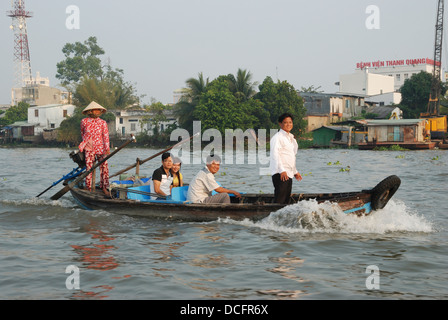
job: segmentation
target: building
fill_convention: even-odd
[[[392,77],[394,80],[394,91],[398,91],[404,83],[405,80],[409,78],[414,74],[421,73],[419,72],[424,71],[432,74],[434,69],[434,60],[427,58],[413,58],[409,59],[387,60],[379,61],[361,62],[356,64],[356,70],[363,70],[368,69],[369,73]]]
[[[4,127],[1,130],[2,141],[5,142],[24,141],[31,142],[35,140],[34,131],[34,126],[29,124],[27,121],[19,121]]]
[[[332,123],[340,121],[361,115],[369,107],[373,104],[367,101],[363,95],[334,94],[322,93],[299,92],[299,95],[305,100],[304,105],[307,111],[306,114],[306,119],[308,122],[307,132],[310,132],[324,125],[329,125]]]
[[[395,92],[394,83],[394,78],[388,75],[378,74],[371,72],[369,68],[365,68],[361,70],[357,70],[354,74],[340,75],[339,80],[339,93],[344,94],[353,94],[365,96],[372,96],[381,95],[385,93]]]
[[[152,119],[154,118],[154,114],[149,112],[144,109],[130,109],[126,110],[118,110],[112,111],[116,117],[115,124],[115,130],[110,130],[111,135],[114,131],[117,137],[123,137],[132,134],[136,135],[141,133],[145,133],[149,135],[153,135],[154,131],[154,127]],[[162,121],[158,123],[158,131],[160,132],[165,130],[170,125],[176,124],[177,120],[174,116],[171,111],[166,111],[165,115],[167,119],[166,121]]]
[[[73,115],[75,109],[75,105],[53,104],[48,105],[38,106],[31,106],[28,110],[28,123],[34,126],[34,135],[39,135],[45,130],[53,130],[59,128],[61,123],[65,118]]]
[[[59,89],[43,85],[38,84],[36,85],[32,85],[20,88],[12,88],[12,100],[11,105],[16,105],[20,102],[24,102],[29,104],[31,106],[40,106],[52,104],[59,104],[63,102],[64,98],[64,93]]]
[[[392,105],[401,103],[401,95],[399,92],[405,81],[413,75],[424,71],[432,74],[434,69],[434,61],[428,58],[420,58],[418,59],[407,59],[361,62],[357,63],[355,72],[351,74],[341,75],[337,83],[339,86],[339,93],[344,94],[349,94],[364,95],[366,100],[381,106],[386,105]]]
[[[361,120],[356,122],[363,123],[367,126],[368,136],[367,142],[358,144],[359,149],[367,150],[377,147],[389,147],[395,145],[408,149],[431,149],[435,147],[436,143],[428,140],[426,134],[426,119],[400,119],[398,120]]]
[[[25,86],[20,88],[12,88],[11,99],[11,105],[16,105],[20,102],[24,102],[29,104],[31,106],[40,106],[54,104],[68,103],[68,92],[63,91],[57,88],[50,87],[50,82],[48,78],[41,77],[39,72],[37,72],[36,77],[25,81]]]
[[[350,126],[323,126],[319,128],[312,131],[313,137],[313,147],[317,147],[320,148],[340,146],[341,147],[348,147],[356,145],[361,142],[365,142],[365,139],[367,135],[367,131],[363,130],[362,129],[358,130],[354,127]]]

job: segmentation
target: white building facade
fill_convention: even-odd
[[[388,105],[399,104],[401,101],[401,95],[399,92],[405,81],[413,75],[424,71],[432,74],[434,69],[434,60],[427,58],[408,58],[410,59],[387,60],[369,61],[357,63],[355,73],[340,76],[339,80],[339,90],[341,94],[353,94],[364,95],[367,101],[374,102],[380,105]]]
[[[41,133],[45,130],[52,130],[58,128],[63,120],[67,117],[69,117],[73,115],[75,109],[75,105],[63,104],[50,104],[52,105],[37,106],[33,106],[28,108],[28,124],[34,125],[34,134],[37,135]]]
[[[146,132],[149,135],[153,135],[154,127],[151,120],[154,115],[146,110],[118,110],[112,112],[116,115],[115,126],[115,134],[118,136],[125,136],[130,134],[134,134],[134,135]],[[167,120],[159,122],[158,127],[158,132],[164,131],[170,125],[177,123],[177,121],[170,113],[166,113]]]
[[[409,59],[388,60],[365,62],[361,62],[356,64],[356,70],[364,70],[368,67],[369,73],[377,74],[392,77],[394,80],[394,87],[395,91],[398,91],[404,83],[405,80],[409,78],[414,74],[421,73],[419,72],[424,71],[432,74],[434,69],[434,60],[427,58],[407,58]]]

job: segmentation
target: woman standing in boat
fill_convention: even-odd
[[[106,109],[97,103],[93,101],[83,110],[82,113],[89,116],[81,120],[81,130],[82,140],[83,140],[79,146],[79,150],[85,153],[86,164],[86,168],[88,171],[92,167],[95,160],[99,161],[110,153],[109,138],[109,134],[106,121],[100,119],[100,116],[106,112]],[[107,160],[100,165],[100,187],[106,195],[109,195],[109,170]],[[86,177],[86,187],[88,190],[92,190],[92,173]]]
[[[292,189],[292,180],[293,176],[298,181],[302,180],[302,177],[296,168],[296,156],[298,149],[298,144],[294,137],[290,132],[293,128],[293,116],[288,113],[284,113],[277,119],[281,129],[270,139],[270,170],[272,175],[272,179],[275,191],[274,192],[274,202],[286,204],[289,203]]]

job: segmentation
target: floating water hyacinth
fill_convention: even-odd
[[[437,154],[437,156],[432,158],[431,160],[435,160],[433,161],[439,160],[439,156]]]

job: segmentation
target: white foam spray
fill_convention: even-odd
[[[250,227],[255,227],[267,230],[288,233],[338,233],[355,234],[359,233],[364,234],[368,233],[383,234],[394,232],[434,232],[435,229],[431,222],[421,215],[412,211],[402,202],[398,200],[391,200],[384,209],[374,211],[370,215],[359,217],[353,214],[345,214],[337,204],[327,202],[319,204],[314,200],[310,200],[287,206],[277,211],[272,213],[267,217],[257,222],[253,222],[248,220],[240,221],[236,221],[229,219],[220,220],[226,223],[238,224]]]

